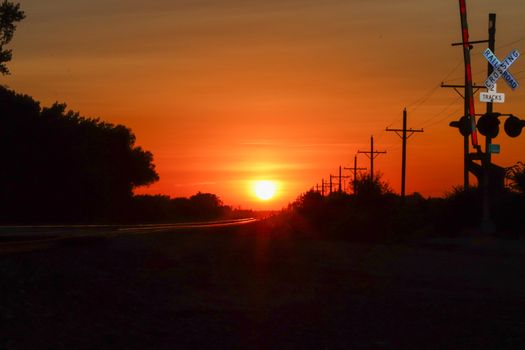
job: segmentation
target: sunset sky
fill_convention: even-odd
[[[462,137],[448,123],[462,116],[463,100],[452,90],[439,87],[440,83],[463,84],[463,49],[449,45],[461,40],[458,0],[300,0],[73,0],[23,0],[19,3],[28,17],[19,24],[11,45],[14,55],[9,67],[13,75],[2,78],[2,83],[18,92],[28,94],[47,105],[59,100],[85,116],[128,125],[137,137],[137,144],[153,153],[160,181],[136,192],[188,197],[198,191],[216,193],[226,204],[257,209],[279,209],[332,174],[337,174],[339,165],[350,166],[358,150],[369,150],[371,134],[375,136],[375,149],[388,151],[377,158],[374,166],[397,193],[400,189],[401,139],[394,134],[383,131],[386,127],[401,128],[403,107],[408,109],[409,127],[425,129],[408,140],[407,193],[419,192],[426,196],[440,196],[462,182]],[[496,54],[501,60],[514,48],[523,54],[509,70],[523,86],[512,92],[503,81],[498,81],[498,91],[506,93],[506,104],[495,104],[495,111],[525,117],[525,0],[479,0],[467,2],[471,40],[487,39],[488,12],[497,13]],[[519,138],[511,139],[502,132],[493,142],[501,144],[501,154],[492,157],[496,165],[509,166],[525,159],[525,131]],[[252,183],[257,180],[274,180],[278,185],[276,198],[263,202],[254,196]],[[483,43],[472,50],[474,79],[480,85],[485,80],[487,65],[481,54],[486,47]],[[369,160],[362,153],[358,157],[359,166],[369,167]],[[476,95],[477,113],[486,109]]]

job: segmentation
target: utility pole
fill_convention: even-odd
[[[357,194],[357,171],[362,170],[367,170],[367,168],[358,168],[357,165],[357,155],[355,155],[354,158],[354,167],[352,168],[343,168],[346,170],[350,170],[353,174],[353,191],[354,195]]]
[[[339,166],[339,179],[338,192],[341,193],[342,191],[342,168],[343,167]]]
[[[362,151],[358,150],[358,153],[362,153],[366,155],[370,160],[370,180],[372,184],[374,180],[374,169],[373,164],[374,166],[374,160],[378,155],[382,154],[386,154],[386,151],[374,151],[374,140],[372,135],[371,137],[371,142],[370,151]]]
[[[323,177],[322,182],[322,195],[324,198],[325,194],[325,181]]]
[[[462,42],[458,43],[453,43],[452,46],[462,46],[463,50],[465,71],[465,81],[464,85],[446,85],[442,83],[441,87],[453,88],[464,100],[464,122],[468,125],[463,125],[464,130],[469,130],[464,135],[464,140],[463,144],[464,152],[464,191],[468,190],[469,186],[469,165],[471,161],[469,141],[469,133],[472,138],[472,144],[476,151],[481,152],[478,144],[477,138],[474,103],[474,99],[475,89],[484,88],[484,86],[477,86],[472,83],[472,74],[470,58],[470,52],[472,44],[487,43],[488,40],[469,41],[468,27],[466,5],[466,0],[459,0]],[[463,96],[456,88],[465,88]]]
[[[338,178],[339,182],[338,183],[338,192],[341,193],[343,192],[343,188],[342,183],[343,185],[343,179],[349,178],[349,176],[343,176],[342,174],[342,170],[343,170],[342,166],[339,166],[339,173]],[[333,176],[334,178],[337,176]]]
[[[464,58],[465,74],[465,115],[470,123],[470,126],[472,146],[478,151],[480,150],[477,138],[474,98],[473,88],[472,73],[470,52],[471,48],[471,44],[469,41],[469,37],[467,17],[466,0],[459,0],[460,12],[460,17],[462,33],[462,42]]]
[[[404,201],[405,195],[405,190],[406,168],[406,151],[407,139],[415,133],[418,132],[423,132],[423,129],[407,129],[407,113],[406,108],[403,111],[403,129],[391,129],[387,127],[385,131],[391,132],[395,132],[402,140],[402,154],[401,177],[401,196]],[[409,133],[407,136],[407,132]]]

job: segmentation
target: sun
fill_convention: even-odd
[[[275,196],[277,188],[277,186],[275,182],[267,180],[263,180],[259,181],[256,181],[253,188],[256,196],[257,197],[261,200],[265,200],[263,201],[269,200]]]

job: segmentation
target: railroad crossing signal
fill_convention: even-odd
[[[498,79],[503,76],[508,85],[514,90],[519,86],[518,81],[507,71],[510,67],[517,59],[521,54],[516,50],[512,50],[509,54],[503,61],[499,61],[499,60],[491,50],[488,47],[482,54],[493,67],[494,69],[492,73],[486,80],[484,84],[490,91]]]

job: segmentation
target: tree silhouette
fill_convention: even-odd
[[[50,107],[43,108],[29,96],[20,95],[4,88],[0,88],[0,155],[2,162],[0,169],[0,220],[21,222],[32,221],[40,222],[45,221],[79,221],[112,220],[119,217],[125,211],[131,200],[133,187],[146,185],[158,180],[151,153],[135,146],[135,137],[129,128],[122,125],[115,125],[95,119],[85,118],[71,111],[66,112],[66,105],[56,103]]]
[[[24,12],[20,10],[20,5],[17,3],[15,4],[9,1],[5,0],[0,4],[0,72],[4,75],[10,74],[6,65],[12,58],[12,50],[4,49],[4,46],[8,44],[12,39],[16,28],[16,23],[25,18]]]

